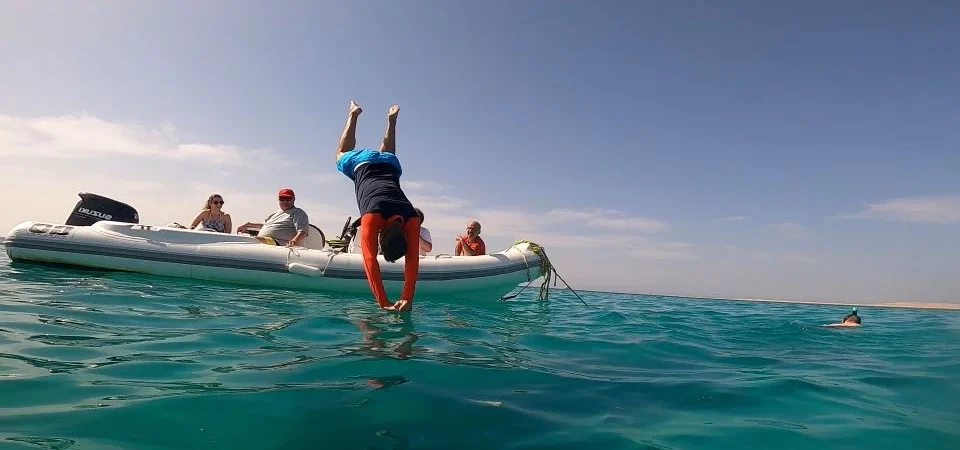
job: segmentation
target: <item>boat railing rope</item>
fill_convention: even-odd
[[[342,253],[344,253],[337,249],[333,249],[330,253],[325,265],[322,269],[314,266],[312,270],[318,270],[321,276],[325,276],[326,271],[331,263],[333,258]],[[292,248],[288,248],[287,258],[287,262],[288,266],[292,263],[292,256],[299,256],[299,253],[297,249],[290,247]],[[306,264],[296,263],[308,267],[312,267]]]
[[[543,301],[548,299],[551,280],[555,288],[558,278],[585,306],[589,306],[580,296],[559,274],[547,255],[545,249],[540,245],[532,241],[524,239],[520,239],[513,244],[512,249],[521,244],[527,244],[530,250],[540,258],[540,275],[544,280],[541,284],[537,299]],[[515,294],[502,296],[500,300],[509,300],[519,295],[539,277],[533,278],[529,277],[529,264],[528,267],[528,283]],[[524,263],[528,263],[524,254]],[[517,249],[519,251],[523,254],[523,250]],[[556,279],[552,278],[556,275]]]
[[[332,261],[333,258],[339,254],[339,252],[332,252],[329,257],[324,267],[321,271],[321,275],[325,277],[325,273],[329,266]]]

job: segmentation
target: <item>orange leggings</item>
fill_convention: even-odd
[[[377,259],[379,244],[379,233],[390,221],[400,219],[400,216],[393,216],[388,220],[378,213],[368,213],[361,216],[360,231],[360,243],[367,280],[379,306],[383,307],[393,305],[389,301],[385,292],[381,276],[380,267]],[[404,259],[404,281],[400,299],[409,300],[412,305],[419,269],[419,254],[420,220],[416,215],[405,220],[402,226],[407,242],[407,249]]]

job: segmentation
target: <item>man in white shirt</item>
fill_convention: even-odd
[[[419,248],[419,252],[420,256],[426,256],[432,249],[432,238],[429,230],[421,225],[420,231]],[[349,243],[347,251],[349,253],[361,253],[360,247],[358,242],[359,238],[354,238]],[[418,208],[414,208],[421,220],[421,224],[424,216],[422,211]],[[357,236],[359,236],[359,231],[356,232]],[[358,226],[356,230],[360,230]]]
[[[421,224],[420,231],[419,254],[422,256],[424,256],[432,250],[432,238],[429,230],[422,226],[424,215],[422,211],[418,208],[414,208],[418,215],[420,219]]]

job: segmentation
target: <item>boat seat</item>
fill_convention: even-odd
[[[323,249],[326,244],[325,236],[321,229],[313,224],[309,224],[311,230],[308,235],[300,244],[301,246],[312,249]]]

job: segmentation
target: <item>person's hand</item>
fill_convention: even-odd
[[[389,311],[406,312],[412,310],[412,300],[399,299],[401,300],[396,301],[393,305],[382,307],[382,309]]]

